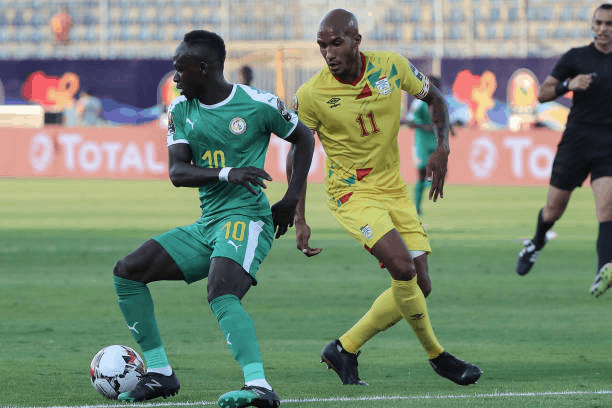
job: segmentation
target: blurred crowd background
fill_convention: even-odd
[[[335,7],[345,7],[357,14],[364,39],[362,49],[392,50],[406,56],[425,73],[440,76],[455,120],[488,129],[523,128],[525,124],[559,129],[564,125],[569,99],[542,106],[536,102],[538,85],[550,72],[558,56],[570,47],[588,44],[591,38],[590,21],[597,1],[544,0],[307,0],[119,0],[0,0],[0,104],[40,104],[46,112],[45,123],[72,126],[109,126],[163,121],[165,108],[178,93],[173,86],[171,56],[187,30],[205,29],[217,32],[226,40],[228,51],[226,74],[230,81],[239,81],[239,69],[246,65],[253,70],[253,86],[276,93],[290,105],[298,87],[324,65],[315,41],[319,21],[326,11]],[[513,111],[517,105],[523,112],[518,121]]]

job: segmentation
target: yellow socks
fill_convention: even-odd
[[[433,331],[428,314],[425,298],[419,286],[418,286],[416,277],[408,281],[400,281],[392,279],[392,285],[391,289],[395,302],[401,313],[410,325],[427,353],[428,359],[432,359],[437,357],[444,351],[442,347],[439,343]]]
[[[339,339],[343,347],[347,352],[355,354],[361,346],[378,333],[385,330],[401,320],[403,316],[398,308],[391,288],[384,292],[376,299],[368,312],[348,331]]]

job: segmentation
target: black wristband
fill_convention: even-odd
[[[558,82],[555,86],[555,92],[557,96],[560,96],[566,94],[569,90],[569,83],[570,79],[568,78],[562,82]]]

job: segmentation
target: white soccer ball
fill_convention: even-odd
[[[110,399],[117,399],[118,395],[122,393],[131,391],[137,384],[139,380],[144,374],[145,370],[143,361],[136,351],[127,346],[121,345],[111,345],[100,350],[94,357],[90,366],[90,375],[92,384],[95,389],[104,396]]]

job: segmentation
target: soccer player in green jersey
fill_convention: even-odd
[[[245,385],[241,390],[228,392],[219,398],[219,405],[224,408],[254,406],[266,408],[279,406],[280,400],[266,379],[253,321],[240,302],[251,286],[257,284],[256,271],[270,249],[273,239],[282,236],[292,224],[296,206],[311,163],[314,146],[313,135],[275,95],[246,86],[226,82],[223,73],[226,52],[223,40],[215,33],[199,30],[187,33],[175,52],[173,60],[176,71],[174,79],[182,93],[169,107],[168,145],[169,149],[169,177],[176,187],[199,187],[202,217],[191,225],[179,227],[148,240],[116,264],[114,270],[114,282],[120,308],[132,335],[141,348],[147,365],[147,372],[132,391],[118,395],[121,401],[143,401],[177,394],[179,382],[169,363],[155,319],[153,302],[147,284],[162,280],[181,280],[191,283],[208,277],[208,302],[218,321],[231,352],[243,370]],[[271,207],[262,189],[271,178],[263,169],[271,132],[292,144],[299,156],[294,162],[293,174],[284,197]]]
[[[437,138],[433,128],[429,112],[429,105],[420,99],[415,99],[412,104],[405,118],[400,121],[400,124],[408,126],[415,129],[414,137],[415,159],[415,164],[417,168],[418,176],[414,189],[414,203],[418,214],[421,215],[421,207],[424,191],[427,185],[426,176],[426,169],[429,156],[437,149]],[[428,76],[429,80],[436,88],[440,89],[440,78],[433,76]],[[452,125],[449,131],[453,134]]]

